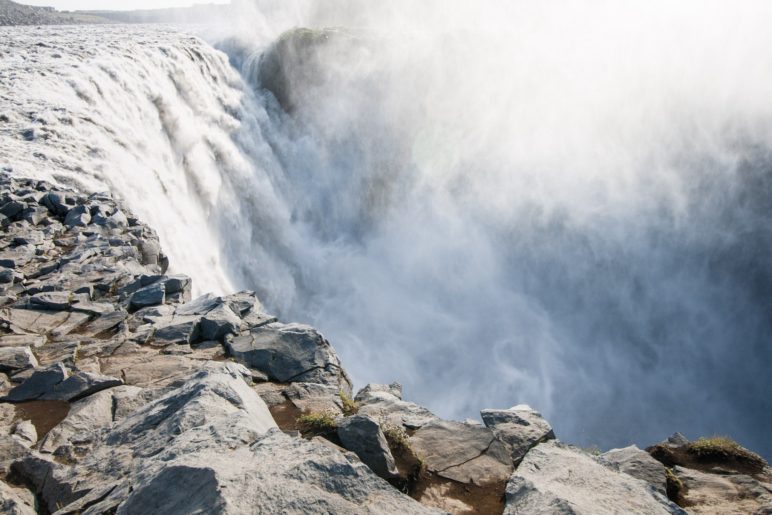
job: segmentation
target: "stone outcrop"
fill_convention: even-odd
[[[687,513],[645,482],[601,464],[597,459],[579,450],[557,442],[542,443],[529,451],[508,483],[506,492],[507,502],[505,513],[513,515],[522,513],[537,514],[605,514],[628,513],[665,514],[683,514]]]

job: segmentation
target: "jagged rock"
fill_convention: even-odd
[[[158,282],[142,288],[132,294],[129,304],[131,309],[138,309],[149,306],[155,306],[164,303],[166,294],[164,284],[160,282]]]
[[[85,325],[79,329],[79,334],[85,337],[94,337],[106,332],[114,328],[121,323],[129,316],[127,312],[120,310],[114,312],[104,314],[95,320]]]
[[[507,481],[513,469],[512,461],[505,446],[495,438],[493,433],[489,428],[457,422],[434,420],[422,426],[409,440],[415,452],[422,456],[428,469],[442,477],[463,483],[480,484]]]
[[[550,441],[538,445],[528,452],[507,485],[505,515],[528,514],[568,514],[573,515],[590,514],[594,515],[627,513],[672,514],[686,515],[686,513],[645,482],[601,464],[588,454],[555,441]]]
[[[44,336],[28,334],[12,334],[8,335],[0,336],[0,347],[26,347],[37,348],[43,346],[46,342],[46,337]]]
[[[316,331],[307,325],[271,323],[265,326],[254,328],[246,335],[233,338],[228,344],[228,350],[234,358],[250,367],[264,372],[279,382],[314,382],[339,386],[347,392],[351,391],[350,381],[341,367],[338,357],[331,345]]]
[[[544,441],[555,438],[554,432],[548,422],[543,418],[541,414],[533,410],[528,405],[520,405],[507,410],[497,410],[487,409],[481,411],[481,417],[485,425],[492,430],[497,439],[505,443],[509,448],[511,456],[515,463],[519,462],[532,447]]]
[[[35,499],[33,494],[25,488],[19,487],[13,487],[0,480],[0,513],[8,515],[36,515],[37,511],[35,508]]]
[[[0,347],[0,372],[8,372],[13,373],[24,370],[37,367],[39,363],[32,352],[29,347]]]
[[[4,477],[8,474],[13,462],[17,459],[27,456],[30,452],[29,446],[21,439],[10,435],[0,434],[0,478]]]
[[[185,316],[205,315],[222,303],[222,298],[210,294],[206,294],[194,300],[176,308],[175,314]]]
[[[241,325],[241,320],[231,309],[227,304],[221,304],[204,315],[201,319],[201,338],[205,340],[220,340],[226,335],[238,332]]]
[[[64,223],[67,227],[86,227],[91,221],[91,214],[86,206],[81,205],[70,209],[65,218]]]
[[[234,313],[240,317],[244,316],[251,311],[260,313],[262,310],[262,306],[254,292],[248,291],[243,291],[224,297],[223,299]]]
[[[399,473],[385,437],[377,421],[371,417],[360,415],[356,415],[348,417],[342,417],[337,420],[337,435],[345,448],[353,452],[380,477],[387,478],[396,477]]]
[[[357,393],[355,400],[360,404],[359,413],[377,418],[383,425],[396,426],[403,426],[409,429],[417,429],[438,418],[427,409],[416,404],[401,400],[401,386],[396,383],[390,385],[383,385],[369,384]]]
[[[662,464],[653,458],[646,452],[633,445],[623,448],[610,450],[600,455],[599,460],[603,463],[632,476],[647,482],[663,495],[666,495],[666,469]]]

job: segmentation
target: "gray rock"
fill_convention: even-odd
[[[66,226],[71,228],[76,227],[86,227],[91,221],[91,216],[87,207],[82,205],[80,205],[69,210],[65,218],[64,223]]]
[[[227,345],[230,354],[237,360],[252,368],[265,372],[271,378],[280,382],[312,382],[335,385],[348,392],[352,391],[348,377],[341,367],[337,354],[327,340],[313,328],[305,325],[272,323],[262,327],[254,328],[246,335],[233,338]]]
[[[631,513],[686,515],[683,510],[671,502],[645,482],[603,465],[586,453],[554,441],[550,441],[538,445],[529,451],[507,484],[505,515],[527,514],[566,514],[577,515],[588,514],[597,515]]]
[[[72,402],[106,389],[115,387],[123,384],[122,380],[117,378],[84,372],[77,372],[60,383],[56,384],[48,391],[38,398],[42,400],[59,400]]]
[[[224,300],[235,314],[241,317],[251,311],[260,313],[262,310],[262,306],[254,292],[248,291],[243,291],[224,297]]]
[[[396,383],[391,385],[368,385],[357,393],[355,400],[360,403],[359,413],[377,418],[383,425],[396,426],[403,426],[409,429],[417,429],[439,418],[427,409],[416,404],[401,400],[401,387]]]
[[[0,347],[0,372],[8,372],[13,373],[31,368],[39,366],[37,360],[28,346],[26,347]]]
[[[44,207],[30,207],[24,211],[22,215],[22,219],[26,221],[35,226],[39,225],[49,217],[49,210]]]
[[[449,421],[433,420],[420,428],[409,440],[414,451],[423,458],[428,469],[442,477],[463,483],[489,484],[508,480],[513,468],[512,461],[504,445],[495,439],[492,431],[484,427]]]
[[[360,415],[353,416],[339,418],[337,422],[337,434],[344,447],[353,452],[380,477],[387,478],[395,477],[399,474],[385,437],[377,421],[371,417]]]
[[[206,294],[192,301],[182,305],[176,308],[175,314],[188,316],[199,315],[205,315],[222,303],[222,298],[210,294]]]
[[[38,399],[45,394],[50,391],[57,385],[61,383],[69,377],[69,373],[62,363],[57,363],[45,369],[35,371],[32,375],[21,384],[10,391],[5,399],[12,402],[20,402]]]
[[[129,303],[130,309],[136,310],[148,306],[154,306],[165,303],[165,288],[163,282],[158,282],[142,288],[133,293]]]
[[[16,200],[12,200],[3,204],[0,208],[0,213],[11,219],[15,218],[23,211],[29,207],[25,202],[21,202]]]
[[[55,292],[40,293],[33,295],[30,302],[35,308],[56,311],[65,311],[69,309],[73,300],[73,296],[70,292],[60,291],[53,291]]]
[[[539,443],[555,438],[554,432],[548,422],[542,417],[540,413],[533,410],[528,405],[520,405],[507,410],[482,410],[481,414],[484,424],[492,430],[497,439],[505,443],[508,447],[513,460],[517,464],[530,449]]]
[[[666,495],[666,470],[663,464],[654,459],[646,452],[634,445],[623,448],[610,450],[600,455],[599,461],[620,471],[647,482],[663,495]]]
[[[241,325],[241,320],[231,309],[227,304],[221,304],[204,315],[201,319],[201,338],[204,340],[221,340],[228,334],[237,333]]]
[[[42,440],[39,448],[41,452],[53,453],[61,446],[71,444],[74,439],[78,439],[79,443],[94,439],[82,436],[92,434],[96,431],[109,426],[113,421],[113,410],[115,390],[124,389],[131,389],[140,390],[136,387],[121,386],[111,389],[102,391],[73,403],[70,410],[65,419],[50,431]]]
[[[48,209],[53,215],[64,217],[75,203],[73,199],[70,198],[62,192],[51,191],[41,198],[40,203]]]
[[[175,316],[170,319],[162,319],[158,321],[153,338],[156,344],[160,345],[181,344],[189,344],[198,340],[200,331],[199,329],[200,317],[194,316]]]
[[[686,499],[690,512],[700,514],[743,514],[765,515],[772,512],[772,487],[770,487],[770,474],[766,473],[766,484],[750,476],[738,474],[712,474],[677,466],[672,470],[685,487]]]

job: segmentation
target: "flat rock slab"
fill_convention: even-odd
[[[536,446],[528,452],[507,485],[505,515],[532,514],[598,515],[635,513],[648,514],[687,514],[645,482],[606,466],[582,451],[551,440]]]
[[[509,478],[513,468],[511,459],[503,445],[495,439],[492,431],[482,426],[450,421],[434,420],[421,427],[409,440],[414,451],[423,458],[429,470],[443,477],[464,483],[473,482],[477,484],[505,481]]]
[[[102,390],[123,384],[121,380],[113,377],[84,372],[78,372],[70,376],[67,369],[60,362],[46,369],[35,372],[24,382],[10,391],[5,399],[12,402],[22,402],[34,400],[49,400],[74,401]]]

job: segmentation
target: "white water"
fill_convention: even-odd
[[[13,123],[0,125],[0,158],[16,170],[111,187],[159,232],[176,268],[190,273],[203,292],[253,288],[282,318],[312,322],[329,337],[357,382],[401,380],[408,396],[447,416],[472,417],[477,409],[527,403],[544,412],[564,440],[604,446],[651,443],[678,429],[692,436],[725,432],[769,456],[770,390],[770,228],[769,149],[772,142],[772,35],[764,25],[770,10],[764,3],[691,2],[532,3],[413,3],[295,3],[259,3],[225,31],[206,33],[244,67],[245,81],[229,68],[225,57],[198,41],[147,29],[30,30],[28,39],[2,34],[16,49],[2,57],[2,105],[16,104]],[[267,45],[292,26],[348,27],[315,55],[311,79],[300,71],[293,115],[284,114],[251,68]],[[58,136],[32,143],[21,141],[18,130],[38,123],[24,118],[30,106],[47,117]],[[17,57],[22,48],[42,54],[35,67]],[[56,105],[80,122],[62,125]],[[35,48],[33,43],[53,41],[65,50]],[[32,157],[34,147],[47,154],[47,162]]]

